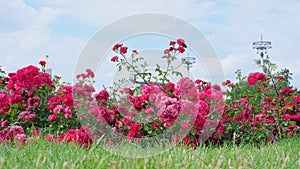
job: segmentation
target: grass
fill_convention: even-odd
[[[40,140],[34,143],[30,143],[25,146],[20,146],[1,144],[0,149],[1,153],[0,158],[0,168],[60,168],[64,169],[73,168],[139,168],[224,168],[286,168],[290,169],[295,168],[300,168],[300,138],[291,138],[293,139],[283,140],[273,144],[259,147],[248,145],[238,147],[236,146],[206,147],[200,147],[194,149],[183,147],[176,147],[158,155],[147,158],[128,158],[110,153],[102,148],[94,146],[88,150],[80,147],[61,143],[55,145],[44,140]],[[133,148],[124,146],[119,150],[126,151]]]

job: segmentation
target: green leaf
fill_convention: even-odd
[[[182,73],[178,71],[172,71],[171,73],[174,75],[181,77],[183,77]]]
[[[128,72],[130,69],[132,68],[130,66],[126,66]]]

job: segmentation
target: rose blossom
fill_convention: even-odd
[[[130,130],[127,135],[127,138],[139,138],[140,136],[139,137],[138,133],[142,128],[143,127],[138,124],[131,124],[130,126]]]
[[[178,99],[167,97],[169,96],[163,96],[158,99],[159,100],[155,103],[157,107],[158,108],[159,108],[157,115],[159,118],[159,119],[164,121],[165,122],[164,126],[167,128],[171,127],[171,126],[175,120],[176,120],[178,115],[180,111],[180,103],[176,100]]]
[[[169,49],[165,49],[164,51],[164,55],[165,53],[166,55],[170,53],[170,50]]]
[[[186,43],[185,42],[183,39],[179,38],[178,40],[177,38],[177,43],[180,47],[181,46]]]
[[[112,50],[116,50],[123,46],[123,44],[115,44]]]
[[[87,75],[88,76],[92,78],[96,77],[95,76],[94,72],[90,69],[86,69]]]
[[[7,119],[1,123],[1,127],[4,128],[8,126],[9,122]]]
[[[48,120],[53,121],[57,120],[59,117],[57,114],[53,114],[48,116]]]
[[[46,65],[46,61],[43,61],[43,60],[39,62],[40,65],[44,67]]]
[[[96,101],[101,102],[99,103],[104,104],[108,101],[109,97],[109,93],[105,90],[101,90],[98,94],[95,94]]]
[[[184,47],[178,47],[178,50],[180,53],[184,53],[185,51]]]
[[[127,53],[127,49],[129,49],[125,46],[123,46],[122,48],[121,46],[120,53],[122,54],[126,54]]]
[[[258,72],[257,72],[253,73],[253,74],[248,76],[248,84],[250,85],[254,85],[258,80],[265,81],[266,81],[266,77],[265,74]]]
[[[279,75],[280,76],[276,76],[278,77],[276,78],[280,80],[283,79],[283,76]]]
[[[177,43],[174,41],[170,41],[169,44],[169,46],[175,45]]]
[[[117,56],[113,56],[111,59],[112,63],[113,62],[117,61],[118,57]]]

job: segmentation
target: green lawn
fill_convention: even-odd
[[[64,169],[71,168],[264,168],[286,168],[290,169],[295,168],[300,168],[300,138],[292,138],[294,139],[284,140],[270,145],[266,145],[258,148],[249,145],[237,147],[235,146],[222,146],[217,148],[207,147],[201,147],[194,149],[183,147],[179,147],[173,148],[166,152],[149,158],[128,158],[112,154],[99,147],[93,147],[90,149],[78,148],[80,147],[59,143],[61,144],[53,144],[43,140],[38,141],[25,146],[0,145],[0,149],[1,153],[0,158],[0,168],[66,168]],[[124,151],[129,148],[123,147]]]

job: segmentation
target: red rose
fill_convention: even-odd
[[[183,138],[182,141],[185,146],[187,146],[191,144],[191,139],[187,136]]]
[[[180,47],[181,46],[185,44],[185,41],[182,39],[181,38],[177,39],[177,43]]]
[[[15,76],[17,74],[15,73],[8,73],[8,76],[11,77]]]
[[[300,93],[298,96],[294,97],[294,100],[296,103],[300,103]]]
[[[265,81],[266,81],[266,77],[265,74],[258,72],[253,73],[252,75],[248,76],[248,84],[250,85],[254,85],[258,80]]]
[[[130,126],[130,130],[127,135],[127,138],[139,138],[140,137],[138,133],[142,128],[143,127],[138,124],[131,124]]]
[[[194,82],[197,84],[199,84],[203,81],[199,79],[198,79]]]
[[[115,44],[112,50],[116,50],[124,45],[122,44]]]
[[[169,83],[167,84],[169,89],[171,90],[169,91],[174,91],[175,89],[175,84],[171,82],[167,82]]]
[[[127,116],[123,118],[124,122],[124,123],[126,126],[130,126],[132,123],[129,117],[127,117]]]
[[[180,47],[182,46],[178,47],[178,50],[180,53],[184,53],[185,51],[184,47]]]
[[[250,85],[254,85],[257,81],[259,79],[257,79],[252,76],[248,76],[248,84]]]
[[[109,97],[109,93],[105,90],[101,90],[98,94],[95,94],[95,96],[96,100],[102,104],[104,104],[108,101]]]
[[[169,46],[175,45],[177,43],[174,41],[170,41],[169,44]]]
[[[113,62],[117,61],[118,57],[116,56],[115,56],[111,58],[112,63]]]
[[[296,91],[288,87],[286,87],[282,89],[280,93],[281,94],[290,94],[295,92]]]
[[[44,67],[46,65],[46,61],[40,61],[39,64]]]
[[[120,53],[125,54],[127,53],[127,47],[125,46],[123,47],[121,47],[120,52]]]
[[[276,76],[278,77],[276,78],[280,80],[283,79],[283,76],[279,75],[280,76]]]
[[[155,122],[155,123],[151,125],[151,129],[154,129],[158,126],[160,126],[160,122],[159,121]]]
[[[256,72],[252,74],[253,77],[258,80],[266,81],[266,77],[265,74],[258,72]]]

